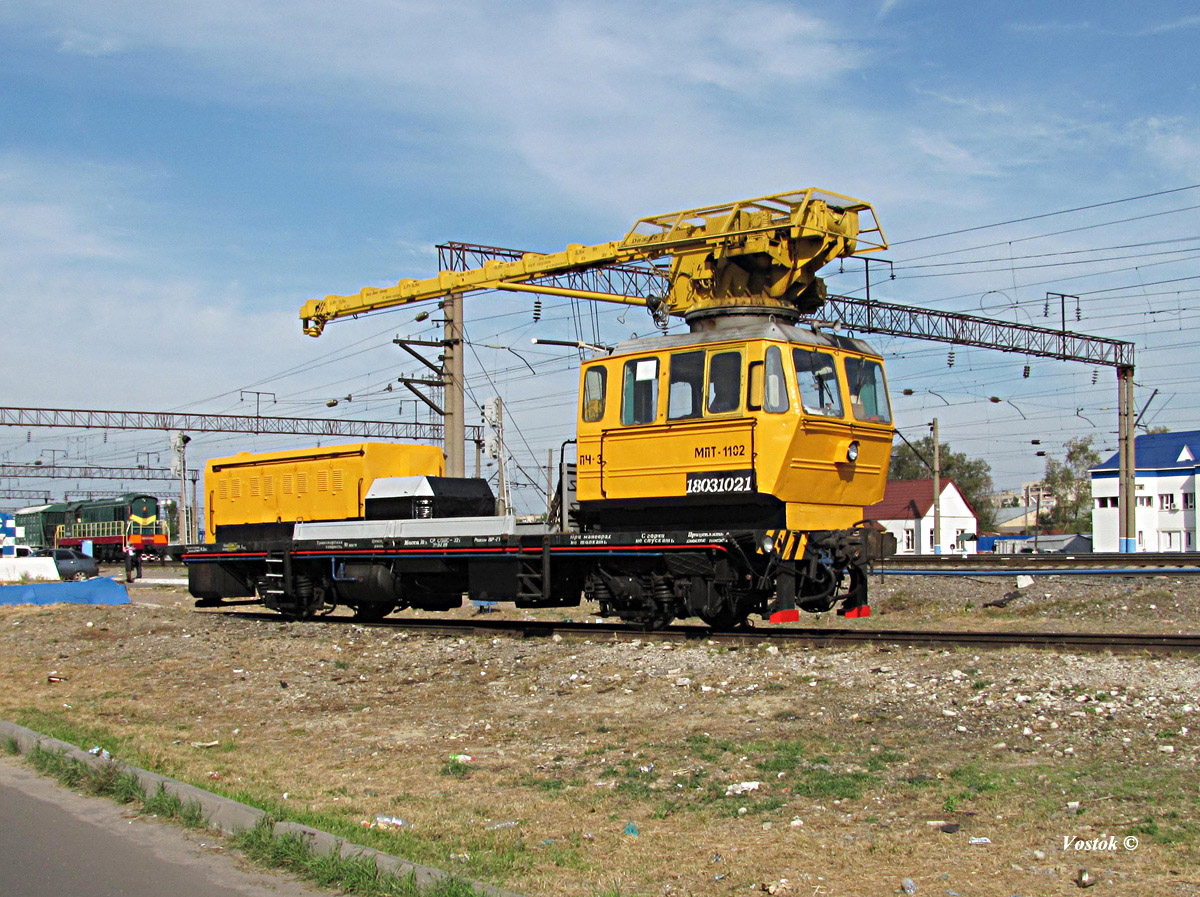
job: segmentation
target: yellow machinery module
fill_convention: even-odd
[[[442,476],[444,464],[442,450],[425,444],[366,443],[256,454],[245,452],[229,457],[209,460],[205,470],[206,542],[216,542],[218,526],[223,538],[265,536],[277,525],[290,525],[297,522],[360,519],[364,516],[366,494],[377,477]]]

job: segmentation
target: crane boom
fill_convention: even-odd
[[[563,251],[547,254],[530,253],[511,261],[494,260],[468,271],[443,271],[427,280],[405,279],[388,288],[367,288],[348,296],[332,295],[306,302],[300,313],[304,333],[318,337],[328,321],[487,288],[540,292],[556,292],[537,285],[538,278],[566,272],[670,258],[669,289],[664,300],[605,293],[587,293],[585,298],[649,307],[652,312],[688,318],[762,309],[794,315],[814,312],[824,300],[824,284],[815,273],[832,259],[886,249],[887,242],[869,203],[809,187],[802,190],[643,218],[620,240],[594,245],[570,245]]]

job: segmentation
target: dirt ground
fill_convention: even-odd
[[[335,617],[319,624],[247,619],[242,610],[196,609],[183,587],[138,585],[127,607],[0,607],[0,716],[46,731],[81,733],[125,759],[355,837],[409,858],[490,880],[529,895],[711,895],[761,893],[833,897],[901,894],[906,877],[922,897],[1039,897],[1078,893],[1081,868],[1109,895],[1200,895],[1200,658],[881,648],[811,649],[577,639],[552,641],[421,636]],[[890,577],[873,581],[871,619],[812,618],[803,623],[836,626],[1104,630],[1196,632],[1200,577],[1105,579],[1041,577],[1019,593],[1012,578]],[[585,608],[538,615],[588,619]],[[367,829],[378,814],[403,823]],[[1004,608],[983,605],[1016,592]]]

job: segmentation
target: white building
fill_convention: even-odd
[[[1198,549],[1196,507],[1196,474],[1200,464],[1200,430],[1140,435],[1135,438],[1135,542],[1137,551],[1155,552],[1194,551]],[[1097,552],[1119,552],[1119,455],[1115,454],[1102,464],[1091,470],[1093,545]]]
[[[940,537],[935,537],[934,526],[933,479],[907,481],[888,481],[883,501],[864,509],[864,517],[877,522],[896,537],[898,554],[905,555],[962,552],[974,553],[976,549],[977,516],[952,480],[941,480],[940,517]]]

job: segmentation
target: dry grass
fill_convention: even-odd
[[[1109,882],[1103,893],[1133,895],[1199,894],[1200,802],[1195,710],[1170,697],[1185,692],[1197,704],[1200,667],[1194,659],[1060,658],[1026,651],[975,655],[927,651],[725,649],[717,647],[407,637],[387,628],[253,621],[193,610],[185,594],[137,589],[130,607],[0,608],[0,716],[102,744],[114,754],[409,857],[536,895],[735,894],[788,881],[784,894],[836,895],[897,894],[901,878],[913,877],[924,894],[1034,895],[1075,893],[1071,878],[1084,865]],[[894,628],[918,617],[963,623],[974,594],[937,609],[908,583],[905,608],[870,620]],[[1140,849],[1088,854],[1063,849],[1062,838],[1102,833],[1140,836]],[[1195,600],[1160,585],[1161,596],[1133,602],[1129,620],[1144,628],[1149,604]],[[408,825],[396,830],[362,828],[378,814],[402,817]],[[992,619],[1030,629],[1020,604]],[[1064,620],[1081,597],[1071,593],[1055,600]],[[1021,693],[1050,696],[1051,704],[1016,702]],[[727,796],[728,786],[750,781],[759,789]],[[927,824],[939,820],[961,826],[951,834]],[[1118,692],[1125,703],[1105,711],[1105,699]]]

